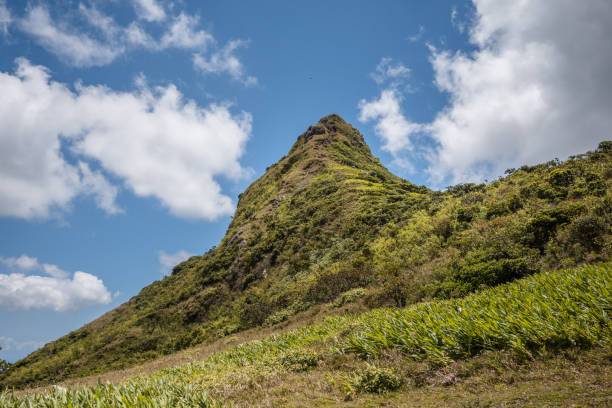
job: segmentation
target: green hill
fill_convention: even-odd
[[[176,266],[171,275],[148,286],[129,301],[87,325],[51,343],[0,372],[1,387],[23,387],[122,368],[253,327],[277,325],[303,311],[317,307],[326,310],[356,310],[387,306],[404,306],[425,300],[454,298],[543,271],[609,260],[612,213],[612,197],[609,186],[612,173],[612,143],[603,141],[596,150],[569,159],[509,170],[507,177],[485,185],[461,184],[441,192],[414,185],[389,173],[371,153],[360,133],[336,115],[329,115],[300,135],[290,152],[240,195],[237,210],[223,240],[217,247]]]

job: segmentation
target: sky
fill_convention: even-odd
[[[457,183],[495,180],[505,169],[585,152],[612,135],[612,46],[612,1],[536,0],[340,1],[289,1],[89,0],[52,2],[48,0],[0,0],[0,348],[0,359],[14,361],[125,302],[145,286],[167,275],[175,264],[192,255],[202,254],[220,241],[235,209],[238,194],[287,153],[299,134],[326,114],[337,113],[360,130],[374,153],[394,174],[438,190]]]

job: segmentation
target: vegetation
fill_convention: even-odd
[[[603,142],[597,149],[561,162],[557,160],[534,166],[509,169],[508,176],[488,184],[459,184],[441,192],[414,185],[389,173],[371,153],[359,132],[336,115],[329,115],[300,135],[288,155],[272,166],[240,196],[236,212],[220,245],[201,256],[195,256],[175,267],[172,275],[145,287],[137,296],[91,323],[51,343],[0,372],[0,387],[20,387],[37,385],[123,368],[255,327],[286,324],[295,315],[331,302],[337,311],[352,308],[404,307],[418,302],[455,298],[541,272],[610,260],[612,213],[612,196],[609,191],[612,168],[610,142]]]
[[[198,407],[203,408],[223,407],[221,403],[209,398],[201,388],[191,382],[181,382],[179,378],[167,375],[143,377],[118,386],[114,386],[110,384],[100,384],[96,386],[77,390],[64,388],[56,386],[50,391],[23,398],[10,394],[0,395],[0,407],[20,408],[43,407],[105,407],[112,408],[116,407],[127,408],[165,408],[169,407],[186,408]]]
[[[394,405],[394,394],[418,393],[419,399],[433,390],[420,388],[428,384],[448,387],[461,382],[476,381],[491,369],[495,371],[488,380],[510,388],[545,362],[547,373],[570,364],[575,376],[578,363],[592,371],[595,383],[583,385],[590,390],[592,402],[600,401],[602,407],[611,396],[609,385],[609,365],[612,360],[612,332],[609,321],[612,310],[612,264],[607,264],[541,273],[515,282],[481,291],[465,298],[417,304],[404,309],[380,309],[361,314],[330,317],[321,322],[286,333],[243,344],[213,355],[199,362],[163,370],[152,375],[137,377],[118,386],[102,385],[76,390],[65,390],[56,387],[52,391],[31,395],[0,394],[0,407],[78,406],[91,407],[172,406],[216,406],[218,400],[239,406],[294,405],[274,392],[299,385],[308,396],[314,382],[329,395],[326,401],[369,400],[368,394],[383,394],[389,406]],[[571,402],[581,388],[572,390],[573,395],[556,396],[557,402]],[[323,405],[324,401],[302,401],[304,405]],[[595,393],[599,380],[602,390]],[[556,381],[568,381],[564,376]]]
[[[486,350],[511,350],[519,354],[530,356],[532,352],[569,347],[588,348],[610,342],[612,338],[611,314],[612,310],[612,268],[607,264],[602,267],[587,267],[559,272],[546,272],[461,299],[424,303],[408,309],[400,310],[385,309],[372,312],[366,315],[363,328],[350,337],[348,349],[365,357],[378,355],[384,350],[394,348],[418,360],[424,359],[445,364],[451,361],[476,355]]]

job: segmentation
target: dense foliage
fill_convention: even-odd
[[[336,115],[329,115],[300,135],[288,155],[272,166],[240,196],[237,210],[222,242],[202,256],[196,256],[174,267],[173,274],[148,286],[128,302],[87,325],[47,345],[0,373],[0,386],[20,386],[45,383],[125,367],[256,326],[278,324],[317,304],[332,302],[338,307],[357,302],[367,307],[404,306],[423,300],[460,297],[482,288],[496,285],[539,272],[609,259],[611,249],[612,201],[609,185],[612,174],[611,143],[603,142],[598,149],[566,160],[507,170],[508,176],[488,184],[460,184],[439,192],[412,184],[389,173],[371,153],[359,132]]]

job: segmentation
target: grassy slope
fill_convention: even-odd
[[[455,300],[424,303],[402,309],[380,309],[362,314],[331,317],[320,323],[238,346],[211,356],[200,362],[163,370],[152,375],[137,377],[116,388],[106,385],[20,397],[0,395],[0,407],[31,403],[37,406],[70,399],[91,407],[103,399],[109,407],[138,406],[138,394],[151,399],[152,403],[189,398],[191,404],[199,398],[204,404],[223,402],[236,406],[412,406],[573,406],[606,406],[612,396],[611,386],[612,336],[609,317],[612,310],[612,264],[543,273]],[[424,321],[430,322],[431,332],[411,331]],[[371,344],[363,350],[364,338]],[[478,349],[469,345],[480,344]]]
[[[273,165],[240,196],[237,211],[221,244],[201,257],[195,257],[175,267],[173,275],[146,287],[130,301],[80,329],[47,345],[0,374],[0,386],[21,386],[51,382],[135,365],[200,343],[213,341],[250,328],[279,324],[295,314],[327,302],[343,303],[360,297],[363,307],[402,306],[427,299],[460,297],[482,287],[493,286],[543,270],[609,259],[611,247],[612,199],[609,190],[612,168],[610,143],[603,143],[597,150],[561,163],[556,161],[512,171],[508,177],[486,185],[458,185],[443,193],[418,187],[389,173],[371,154],[360,133],[337,116],[331,114],[300,136],[288,155]]]

